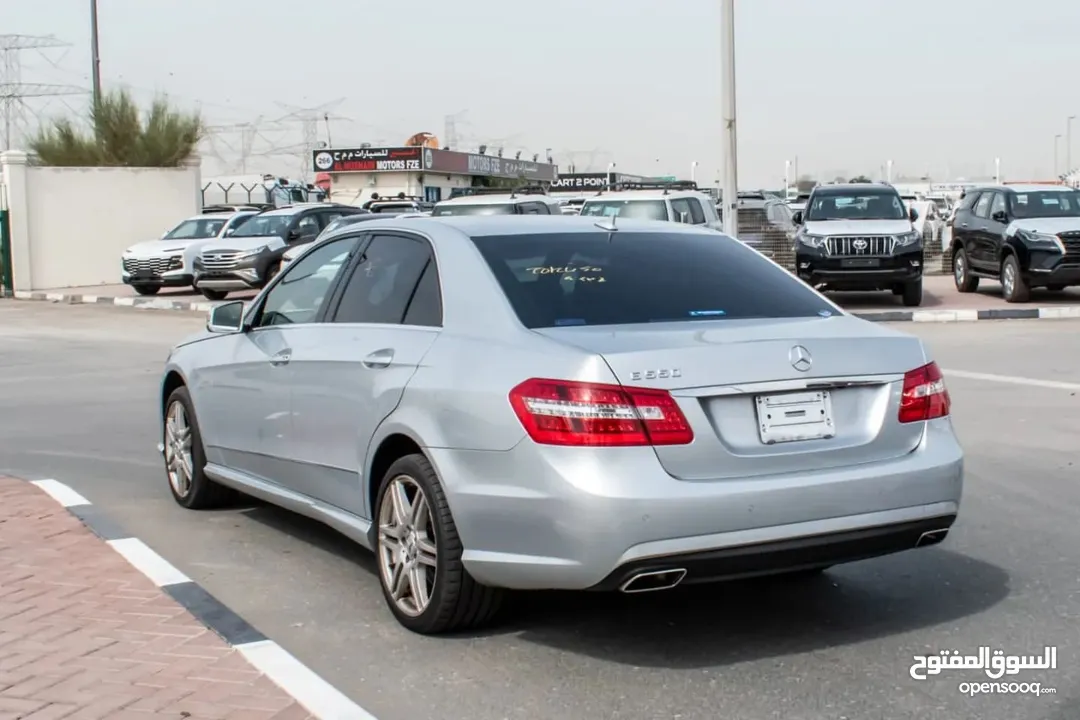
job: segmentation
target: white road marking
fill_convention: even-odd
[[[1080,383],[1074,383],[1021,377],[972,372],[946,369],[941,369],[946,377],[952,376],[960,378],[1026,386],[1075,391],[1080,390]]]
[[[52,479],[45,479],[31,482],[44,491],[65,508],[90,505],[90,501],[65,484]]]
[[[163,587],[192,581],[188,577],[140,540],[135,537],[108,541],[108,544],[132,565],[146,576],[159,587]]]
[[[268,640],[234,646],[247,660],[317,717],[327,720],[378,720],[335,688],[275,642]]]

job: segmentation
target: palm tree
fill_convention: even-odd
[[[122,89],[105,94],[91,109],[88,119],[89,130],[85,131],[69,118],[59,118],[40,130],[29,144],[39,165],[76,167],[95,166],[155,167],[178,167],[194,154],[205,129],[199,112],[188,113],[171,107],[164,98],[157,98],[143,114],[128,92]]]

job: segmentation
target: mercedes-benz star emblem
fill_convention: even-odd
[[[853,241],[853,246],[856,250],[861,251],[866,249],[868,245],[867,241],[862,239]]]
[[[791,364],[794,369],[800,372],[805,372],[810,370],[812,366],[812,357],[809,351],[801,345],[797,345],[792,348],[789,353],[789,359]]]

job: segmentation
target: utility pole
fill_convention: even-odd
[[[26,101],[32,99],[84,94],[86,89],[73,86],[22,82],[20,52],[64,47],[68,45],[51,36],[12,35],[0,35],[0,128],[3,134],[0,138],[0,150],[14,149],[28,113],[33,113]]]
[[[97,0],[90,0],[91,20],[91,51],[92,69],[91,73],[93,85],[92,86],[92,97],[93,107],[97,108],[101,102],[102,92],[100,65],[98,20],[98,4]]]
[[[724,210],[722,220],[725,234],[737,238],[738,229],[737,208],[737,150],[735,44],[735,15],[734,0],[721,0],[722,5],[723,57],[722,65],[724,140],[723,144],[725,149],[722,195]]]
[[[1066,146],[1065,155],[1066,153],[1065,173],[1067,177],[1071,177],[1073,170],[1071,159],[1071,125],[1076,116],[1069,116],[1066,120]]]
[[[301,126],[301,143],[296,148],[295,154],[301,162],[301,173],[304,180],[309,182],[312,171],[312,156],[318,141],[318,130],[320,122],[325,123],[328,128],[331,120],[344,119],[333,115],[333,110],[345,101],[345,97],[313,107],[307,108],[293,106],[282,103],[277,103],[290,113],[274,122],[278,124],[294,122],[299,122]]]

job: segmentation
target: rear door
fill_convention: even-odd
[[[345,271],[344,280],[327,313],[328,322],[321,324],[316,331],[297,335],[292,342],[291,378],[294,424],[293,461],[304,468],[314,497],[362,517],[370,517],[365,495],[361,492],[360,478],[371,438],[379,424],[397,407],[406,386],[441,329],[441,299],[436,261],[428,240],[417,235],[396,233],[375,233]]]
[[[990,208],[996,194],[994,191],[986,191],[979,197],[967,219],[968,226],[964,228],[968,239],[965,244],[972,268],[984,271],[996,271],[996,264],[991,253],[988,242],[990,230]]]

